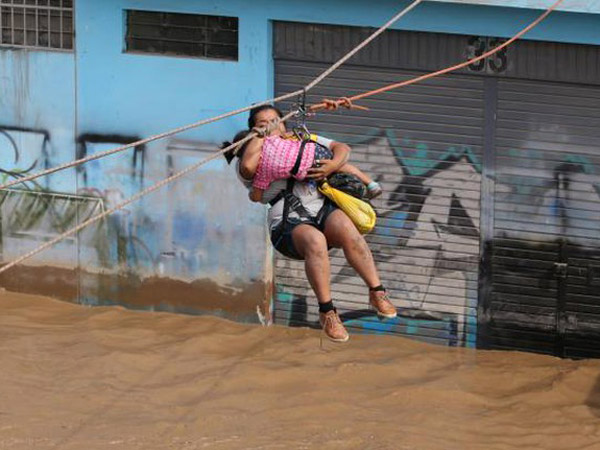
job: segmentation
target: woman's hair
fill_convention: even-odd
[[[235,156],[240,158],[242,157],[248,143],[246,142],[240,146],[242,147],[236,147],[232,148],[224,153],[223,155],[227,161],[229,165]],[[249,130],[244,130],[237,132],[233,139],[233,142],[225,141],[222,144],[220,148],[223,149],[232,145],[232,143],[236,142],[248,136],[251,131]]]
[[[282,118],[283,116],[282,112],[276,107],[272,105],[265,105],[258,106],[250,110],[248,121],[248,128],[251,129],[256,126],[256,115],[261,112],[267,110],[274,110],[277,114],[279,118]]]

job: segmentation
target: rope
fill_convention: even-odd
[[[239,146],[257,136],[257,132],[253,132],[244,138],[232,144],[199,162],[190,166],[159,182],[141,191],[110,209],[90,218],[49,241],[1,267],[0,268],[0,273],[5,271],[37,254],[86,227],[123,208],[146,195],[178,179],[191,172],[233,148]],[[288,120],[296,111],[289,113],[279,120],[273,123],[275,126],[278,122]]]
[[[0,185],[0,190],[44,176],[94,160],[98,159],[141,145],[211,123],[221,120],[228,117],[242,113],[259,106],[275,103],[304,93],[319,83],[328,76],[342,64],[374,39],[386,29],[420,3],[423,0],[416,0],[410,5],[395,16],[371,35],[371,36],[354,48],[323,73],[304,88],[278,97],[273,98],[217,116],[207,119],[202,120],[177,128],[128,144],[101,152],[26,176],[11,181],[4,184]]]
[[[503,44],[488,51],[477,57],[471,59],[464,62],[444,69],[404,81],[392,84],[354,96],[345,98],[347,103],[348,99],[351,102],[402,87],[406,86],[451,72],[465,67],[488,57],[492,55],[511,44],[540,23],[565,0],[558,0],[535,20]],[[311,106],[309,109],[315,111],[331,107],[328,100]],[[335,101],[339,106],[345,101],[344,100],[340,99]]]

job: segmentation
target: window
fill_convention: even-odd
[[[126,52],[135,53],[145,53],[202,58],[209,58],[238,61],[238,18],[219,16],[127,10],[126,15],[127,26],[126,39]]]
[[[73,26],[73,0],[0,0],[0,46],[65,50],[72,50],[74,37]]]

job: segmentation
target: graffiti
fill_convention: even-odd
[[[406,138],[400,141],[388,132],[390,147],[403,176],[387,201],[388,210],[380,214],[383,233],[387,237],[382,243],[376,235],[368,238],[376,261],[389,266],[410,268],[385,281],[398,298],[394,300],[404,316],[424,320],[437,320],[448,323],[449,346],[457,340],[463,345],[474,345],[476,320],[478,264],[479,256],[479,195],[481,180],[479,157],[468,147],[451,147],[435,152],[426,145],[415,143]],[[396,221],[394,228],[383,228],[391,220]],[[451,336],[454,330],[457,336]]]
[[[3,260],[10,260],[22,255],[24,248],[33,248],[61,234],[103,210],[102,199],[42,191],[24,190],[5,190],[0,193],[0,250]],[[43,256],[42,260],[70,260],[74,254],[70,251],[77,245],[76,237],[70,236]],[[89,233],[93,235],[98,233],[97,228],[90,228]]]
[[[24,241],[31,241],[35,245],[59,234],[76,225],[80,219],[84,220],[103,207],[98,199],[82,198],[78,196],[53,192],[48,189],[49,179],[40,179],[20,184],[11,189],[4,190],[0,194],[0,250],[4,259],[9,259],[22,253],[22,245]],[[16,127],[0,127],[0,179],[2,183],[25,176],[36,171],[45,169],[49,164],[50,133],[44,130]],[[63,243],[63,250],[74,244],[74,237]],[[59,248],[55,253],[61,253]]]
[[[81,159],[92,154],[97,152],[111,149],[141,140],[140,136],[132,136],[109,134],[86,133],[81,135],[77,138],[76,159]],[[123,166],[122,162],[113,160],[113,164],[109,163],[104,167],[105,161],[97,160],[77,166],[85,187],[94,186],[100,182],[97,180],[87,179],[93,175],[88,172],[98,172],[100,167],[106,168],[115,168],[115,166]],[[130,176],[134,181],[137,177],[139,183],[144,177],[146,144],[142,144],[125,151],[132,152]]]
[[[11,127],[0,125],[0,183],[4,183],[11,180],[20,178],[36,170],[47,168],[49,157],[50,135],[48,131],[44,130],[19,127]],[[18,186],[27,189],[43,189],[41,184],[36,179]]]
[[[107,205],[112,206],[125,198],[120,189],[114,188],[109,175],[95,172],[88,167],[78,169],[84,180],[96,183],[96,187],[84,187],[71,195],[54,191],[49,188],[52,180],[64,180],[65,176],[44,177],[18,185],[13,189],[3,191],[0,198],[1,228],[1,251],[4,259],[9,259],[22,253],[21,242],[29,239],[33,245],[62,233],[104,210]],[[44,130],[13,127],[0,127],[0,181],[6,182],[50,167],[50,133]],[[132,261],[137,261],[139,254],[148,254],[147,249],[131,231],[124,236],[122,221],[110,218],[82,233],[88,246],[94,249],[94,262],[102,267],[113,267],[117,261],[126,261],[123,242],[133,242]],[[100,135],[83,135],[79,140],[79,155],[89,154],[91,146],[103,141]],[[60,256],[70,246],[76,245],[76,237],[70,237],[48,252],[46,257],[50,259],[64,259]],[[108,243],[112,238],[117,244],[116,256],[111,257]],[[108,136],[122,143],[131,138]],[[138,149],[134,154],[134,161],[141,159],[139,154],[142,149]],[[82,254],[91,259],[90,253],[84,250]],[[108,181],[107,185],[102,184],[99,180]],[[73,257],[66,256],[67,261]],[[128,211],[121,213],[127,215]]]
[[[506,169],[507,174],[498,176],[502,183],[496,193],[496,203],[500,206],[495,218],[502,224],[508,221],[518,221],[524,223],[518,230],[505,232],[506,237],[513,236],[534,241],[540,239],[540,232],[548,239],[559,237],[567,237],[573,243],[598,247],[598,235],[596,225],[600,219],[600,208],[596,205],[600,198],[599,175],[594,172],[594,167],[585,163],[575,163],[570,161],[583,159],[572,156],[560,162],[550,162],[535,170],[529,170],[527,176],[518,174],[511,168]]]
[[[152,224],[137,204],[115,212],[103,221],[105,238],[100,242],[96,239],[82,242],[83,247],[91,247],[96,250],[97,262],[90,255],[82,262],[89,267],[99,263],[101,267],[117,269],[119,271],[132,271],[146,269],[152,274],[156,274],[158,270],[158,251],[152,244],[153,239],[146,239],[147,226]],[[111,209],[142,189],[145,175],[145,145],[140,145],[126,151],[130,152],[129,162],[123,163],[123,156],[118,154],[91,161],[77,167],[79,183],[78,194],[102,198],[107,209]],[[138,136],[86,133],[77,137],[77,159],[79,159],[140,140]],[[103,247],[98,246],[102,241]]]

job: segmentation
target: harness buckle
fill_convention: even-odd
[[[297,196],[291,193],[286,193],[285,197],[288,202],[289,206],[292,210],[297,212],[299,208],[304,208]]]

